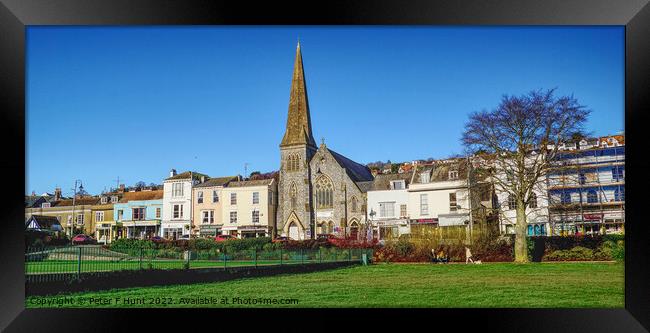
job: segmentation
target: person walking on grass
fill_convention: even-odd
[[[469,247],[465,247],[466,253],[466,265],[469,261],[470,262],[474,263],[471,252]]]

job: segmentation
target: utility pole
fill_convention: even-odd
[[[71,223],[70,236],[72,237],[74,232],[75,216],[76,195],[77,193],[77,183],[81,184],[80,185],[80,188],[84,188],[82,186],[81,180],[75,180],[74,187],[73,192],[74,190],[73,199],[73,205]]]

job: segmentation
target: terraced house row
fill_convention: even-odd
[[[515,204],[513,198],[496,190],[490,179],[473,176],[476,158],[454,158],[413,164],[396,174],[373,174],[367,166],[356,162],[328,147],[323,140],[317,147],[313,135],[301,49],[299,43],[296,50],[286,126],[279,147],[280,169],[264,177],[244,179],[240,176],[214,176],[192,171],[178,173],[173,168],[161,186],[126,189],[123,185],[115,191],[97,196],[62,197],[58,188],[53,195],[26,196],[26,227],[39,229],[38,217],[55,217],[67,234],[84,233],[94,235],[100,243],[107,243],[118,238],[148,238],[156,236],[172,239],[215,236],[223,234],[237,237],[282,236],[298,240],[314,238],[321,234],[331,234],[341,237],[373,237],[381,239],[410,233],[413,225],[434,227],[463,226],[469,228],[480,222],[493,225],[503,233],[514,233]],[[539,185],[535,199],[528,208],[529,236],[564,234],[622,232],[624,227],[624,135],[616,135],[566,144],[553,170]],[[359,234],[360,230],[366,230],[369,234]],[[42,218],[42,225],[50,225]]]

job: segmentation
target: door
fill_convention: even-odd
[[[294,223],[292,223],[289,227],[289,237],[294,240],[298,240],[299,238],[299,231],[297,225]]]

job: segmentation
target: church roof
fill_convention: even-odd
[[[374,177],[372,175],[370,169],[366,166],[353,161],[342,155],[337,153],[331,149],[327,148],[339,165],[345,169],[347,173],[351,180],[355,182],[368,181],[372,181]]]
[[[285,133],[280,146],[303,145],[308,145],[316,147],[312,134],[307,91],[301,52],[300,47],[300,43],[298,43],[296,53],[290,95],[290,99]]]

